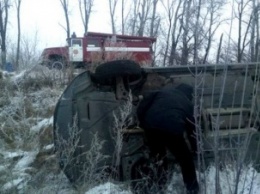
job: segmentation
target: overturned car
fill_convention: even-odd
[[[183,82],[194,87],[194,101],[195,105],[194,112],[196,120],[197,136],[199,140],[199,156],[206,162],[214,161],[218,156],[218,162],[240,159],[244,162],[251,162],[257,169],[260,162],[260,153],[259,108],[260,104],[259,91],[259,64],[254,63],[246,64],[231,64],[159,67],[141,67],[131,60],[116,60],[99,65],[94,72],[86,71],[77,76],[64,91],[57,104],[54,115],[54,143],[59,159],[60,166],[70,181],[76,183],[85,180],[95,173],[111,176],[117,180],[122,181],[138,180],[142,175],[139,170],[148,167],[151,161],[144,131],[139,127],[136,112],[139,102],[150,92],[161,88],[167,85],[176,86]],[[175,161],[173,157],[169,154],[169,160]]]

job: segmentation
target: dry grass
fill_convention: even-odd
[[[52,125],[46,121],[51,118],[56,103],[64,87],[64,82],[53,82],[48,81],[54,76],[40,70],[34,76],[33,71],[14,82],[12,77],[0,79],[0,88],[2,95],[0,101],[1,112],[0,115],[0,142],[5,151],[14,155],[11,157],[7,157],[7,152],[0,151],[0,186],[0,190],[10,181],[13,185],[4,192],[12,194],[22,192],[27,193],[36,193],[57,192],[61,190],[73,193],[81,193],[97,185],[110,180],[110,176],[103,178],[104,169],[99,169],[101,174],[97,173],[96,168],[101,161],[105,160],[109,156],[104,156],[101,152],[104,141],[96,134],[92,134],[93,137],[90,150],[82,155],[87,158],[88,163],[86,163],[83,169],[82,178],[85,183],[76,189],[72,188],[64,175],[60,169],[57,156],[53,151],[52,142]],[[215,166],[214,182],[215,180],[214,193],[220,193],[226,190],[221,179],[225,175],[229,181],[226,185],[228,185],[230,193],[237,194],[242,190],[252,193],[252,188],[255,183],[254,176],[246,176],[245,172],[253,170],[249,164],[254,160],[248,160],[246,152],[250,147],[249,143],[253,137],[249,133],[242,137],[236,139],[230,137],[229,143],[222,143],[220,134],[222,130],[220,127],[223,121],[221,115],[210,115],[213,121],[212,130],[215,134],[215,138],[211,145],[212,151],[214,156],[211,161],[211,165]],[[201,128],[203,120],[200,119],[203,113],[201,108],[205,99],[201,98],[204,92],[206,83],[205,74],[199,72],[196,83],[195,102],[195,113],[198,117],[196,122],[198,143],[198,175],[200,182],[202,193],[206,193],[212,185],[208,185],[207,179],[212,179],[212,177],[208,177],[208,171],[205,146],[208,142],[204,138],[204,133],[205,129]],[[131,115],[133,111],[131,95],[126,103],[122,105],[122,109],[115,114],[115,123],[114,128],[111,132],[114,138],[115,144],[115,153],[111,153],[114,157],[114,162],[115,166],[119,166],[122,153],[123,139],[123,131],[132,121]],[[57,153],[64,154],[67,159],[68,165],[73,159],[73,154],[77,145],[80,132],[76,124],[71,129],[70,133],[71,141],[60,138],[62,152]],[[254,121],[257,117],[255,109],[259,105],[257,99],[259,83],[258,78],[253,84],[254,91],[253,94],[249,120]],[[146,192],[152,192],[161,189],[158,182],[148,181],[144,185],[150,189]],[[18,170],[15,168],[25,157],[32,158],[32,162],[28,166]],[[171,185],[170,181],[169,187],[174,186],[174,191],[183,192],[183,184]],[[222,88],[220,98],[224,98],[224,94],[227,86],[223,78]],[[233,99],[236,100],[236,85],[233,86],[234,94]],[[45,120],[47,124],[38,126],[39,122]],[[172,176],[176,169],[169,171],[168,176]],[[143,188],[139,188],[134,192],[141,193]],[[149,180],[149,176],[144,175],[143,180]],[[235,139],[238,147],[234,150],[234,143]],[[157,174],[155,166],[150,168]],[[253,126],[258,126],[257,122],[253,122]],[[224,147],[227,151],[223,154],[222,151]],[[21,183],[17,184],[15,183],[21,179]],[[247,185],[249,179],[252,185]],[[53,188],[47,188],[50,183]],[[221,108],[221,99],[218,104]],[[244,100],[240,100],[242,105]],[[126,187],[130,183],[125,183]],[[225,77],[229,75],[224,73]]]

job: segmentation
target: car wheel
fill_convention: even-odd
[[[131,82],[138,80],[142,77],[142,70],[140,66],[136,62],[129,60],[115,60],[117,61],[113,61],[107,62],[102,64],[97,67],[95,72],[93,76],[95,81],[101,84],[105,85],[109,85],[114,78],[119,77],[127,77],[130,83]]]
[[[64,62],[60,60],[55,60],[51,61],[51,66],[50,64],[51,69],[53,69],[62,70],[64,67]]]

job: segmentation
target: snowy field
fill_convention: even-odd
[[[43,194],[47,193],[66,194],[82,193],[89,194],[111,194],[115,193],[124,194],[131,194],[131,188],[125,183],[114,183],[108,180],[96,187],[88,186],[75,190],[68,181],[64,174],[59,169],[56,157],[53,151],[52,132],[53,110],[62,92],[66,86],[64,83],[64,75],[58,73],[54,73],[44,69],[33,69],[19,74],[9,74],[5,73],[0,80],[1,91],[0,100],[0,193],[6,194],[21,193]],[[223,194],[260,194],[260,173],[250,166],[246,166],[238,173],[232,165],[223,168],[220,172],[220,187]],[[215,167],[211,166],[204,172],[197,175],[202,178],[200,180],[201,193],[208,194],[215,193]],[[184,189],[181,174],[178,172],[171,172],[173,175],[165,193],[178,194],[184,193]]]

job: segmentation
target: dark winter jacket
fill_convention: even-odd
[[[194,123],[193,110],[192,98],[193,88],[186,84],[182,84],[176,87],[164,88],[160,91],[154,92],[144,98],[144,100],[140,104],[137,110],[137,114],[140,122],[140,126],[147,130],[152,129],[159,129],[163,132],[171,133],[180,134],[184,133],[184,130],[188,128],[194,131],[194,125],[189,122],[188,120]]]

